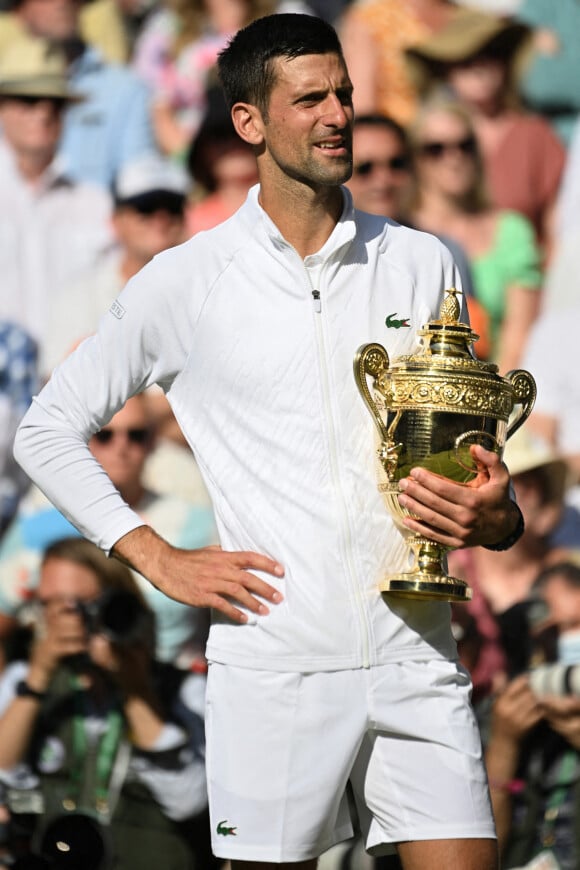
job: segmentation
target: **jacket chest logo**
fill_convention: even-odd
[[[396,329],[405,328],[410,328],[409,317],[398,318],[397,311],[393,313],[388,315],[385,320],[385,324],[387,328],[392,328]]]

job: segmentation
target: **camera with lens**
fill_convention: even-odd
[[[113,856],[109,830],[91,815],[81,812],[75,812],[59,815],[50,820],[42,832],[37,852],[48,862],[48,867],[58,870],[107,870],[113,865]]]
[[[94,812],[78,810],[45,816],[46,805],[42,794],[37,787],[31,785],[30,778],[23,780],[21,774],[18,788],[16,783],[9,784],[0,779],[0,802],[5,814],[0,825],[0,866],[8,866],[13,870],[95,870],[112,870],[114,856],[110,829]]]
[[[580,664],[558,661],[558,627],[548,621],[549,613],[547,605],[542,598],[538,597],[525,601],[526,626],[528,661],[526,670],[528,674],[530,688],[535,695],[553,695],[558,696],[575,695],[580,696]]]
[[[576,665],[557,663],[539,665],[529,671],[529,684],[535,695],[555,695],[559,696],[572,695],[580,696],[580,664]]]
[[[53,817],[43,828],[32,850],[10,862],[11,870],[67,870],[111,870],[114,864],[114,856],[109,830],[90,814],[81,812],[70,812]]]
[[[152,624],[152,617],[150,612],[136,595],[129,591],[118,589],[108,590],[95,601],[85,602],[77,602],[77,607],[90,634],[103,634],[112,642],[119,645],[129,645],[136,642],[146,640],[151,632]]]

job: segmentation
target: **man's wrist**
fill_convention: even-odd
[[[505,551],[512,547],[521,537],[525,529],[525,524],[523,515],[518,505],[514,501],[512,503],[517,513],[517,521],[515,526],[511,532],[502,540],[493,544],[487,544],[483,545],[485,549],[492,551]]]

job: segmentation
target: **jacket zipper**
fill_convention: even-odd
[[[329,438],[331,474],[335,490],[339,496],[340,514],[347,566],[355,596],[361,630],[362,644],[362,665],[365,669],[370,667],[369,638],[366,616],[359,587],[356,581],[356,573],[352,555],[353,549],[352,532],[346,508],[346,501],[340,476],[337,454],[335,428],[330,399],[329,373],[326,361],[325,342],[321,318],[314,316],[319,364],[322,377],[322,386],[324,410]],[[313,299],[315,315],[321,315],[322,311],[320,290],[313,287],[310,273],[305,265],[307,277]]]

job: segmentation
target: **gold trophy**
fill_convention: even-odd
[[[456,289],[447,290],[437,320],[431,321],[418,331],[422,346],[417,353],[398,357],[391,362],[384,347],[376,343],[366,344],[355,354],[354,369],[356,383],[375,422],[380,438],[378,453],[380,473],[379,488],[387,508],[414,555],[414,566],[407,572],[389,574],[378,584],[381,592],[401,597],[428,600],[467,601],[472,592],[465,582],[446,574],[445,559],[448,548],[411,531],[402,524],[402,519],[413,515],[399,504],[399,482],[414,467],[420,466],[465,485],[477,476],[477,468],[470,451],[471,445],[478,444],[501,455],[506,441],[524,422],[531,412],[536,396],[535,381],[529,372],[517,368],[500,377],[497,365],[477,360],[471,348],[479,336],[459,320],[460,309]],[[368,378],[372,380],[373,393],[369,388]]]

